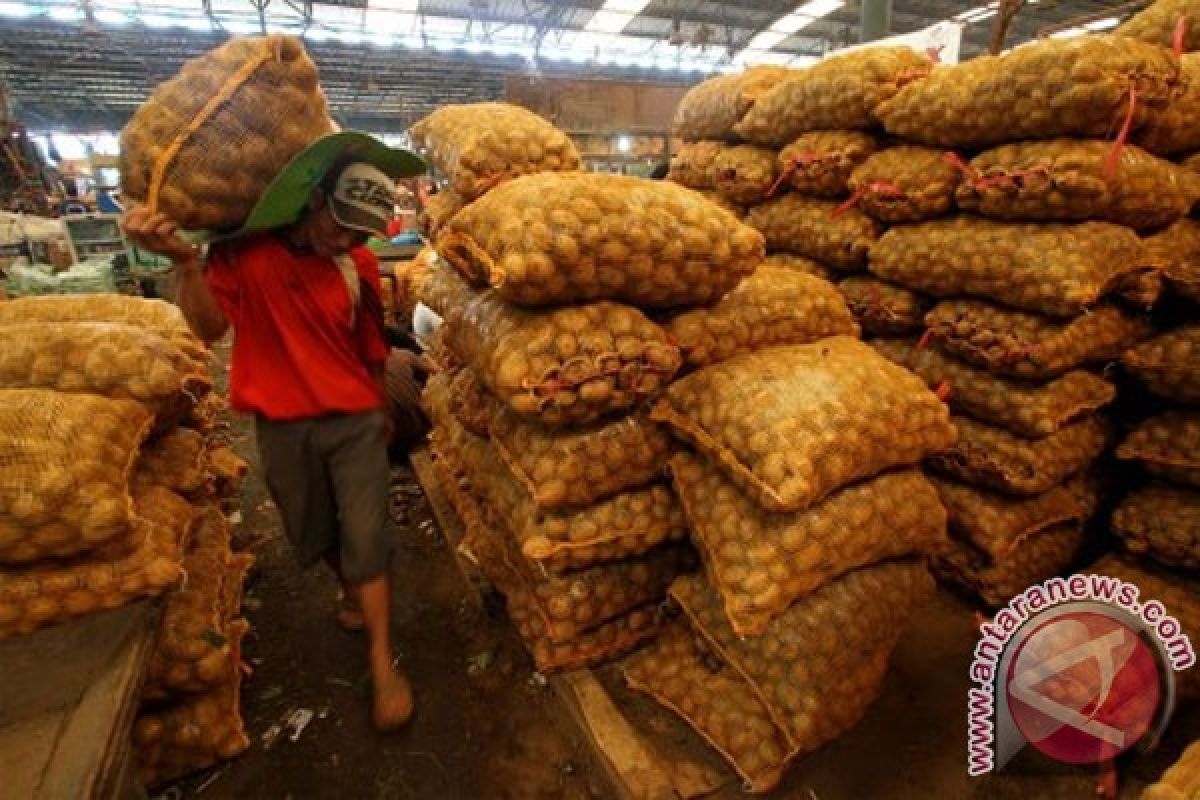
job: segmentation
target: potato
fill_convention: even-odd
[[[843,299],[831,284],[819,278],[792,270],[763,265],[713,306],[684,312],[672,318],[665,326],[666,331],[679,345],[688,364],[692,366],[702,366],[724,360],[740,353],[775,345],[802,344],[839,334],[857,336],[858,330]]]
[[[1165,477],[1176,483],[1200,489],[1200,412],[1175,410],[1153,417],[1140,424],[1118,447],[1116,454],[1119,459],[1136,461],[1153,474]]]
[[[1128,495],[1113,513],[1112,527],[1131,553],[1147,555],[1168,566],[1190,570],[1200,569],[1200,491],[1161,484],[1152,484]]]
[[[880,236],[880,225],[856,209],[850,209],[840,215],[835,215],[839,205],[834,202],[809,198],[796,194],[787,194],[753,207],[746,218],[746,224],[762,233],[765,238],[767,250],[772,253],[786,253],[807,257],[840,271],[860,271],[867,265],[867,252]]]
[[[1067,320],[1057,320],[1037,314],[1002,308],[982,301],[955,300],[940,303],[925,317],[930,339],[954,356],[999,375],[1031,380],[1045,380],[1081,366],[1115,359],[1128,348],[1150,336],[1154,330],[1148,319],[1111,304],[1101,304],[1086,314]]]
[[[625,410],[658,388],[652,378],[658,374],[668,380],[682,364],[678,348],[669,343],[664,331],[634,308],[606,302],[547,310],[522,310],[505,303],[494,291],[474,292],[459,283],[458,296],[445,317],[446,343],[490,391],[519,415],[552,427],[592,423],[605,414]],[[581,387],[596,380],[612,379],[612,388],[600,391],[594,387],[585,395],[578,394]]]
[[[1183,48],[1185,52],[1200,50],[1200,32],[1194,19],[1195,7],[1193,0],[1156,0],[1143,10],[1129,19],[1115,31],[1118,35],[1130,37],[1166,48],[1174,47],[1176,27],[1181,17],[1186,18],[1188,24],[1184,27]]]
[[[1122,355],[1121,362],[1124,369],[1140,381],[1155,394],[1179,403],[1200,404],[1200,324],[1193,323],[1184,325],[1131,348]]]
[[[938,577],[954,585],[961,586],[976,595],[990,608],[1001,608],[1015,596],[1055,575],[1060,574],[1070,566],[1078,555],[1085,534],[1079,523],[1066,523],[1051,527],[1026,538],[999,561],[994,561],[979,549],[964,541],[956,540],[933,560],[933,570]]]
[[[43,389],[0,389],[0,406],[13,420],[0,426],[15,433],[0,438],[0,460],[7,464],[5,485],[0,488],[0,529],[24,531],[23,537],[0,536],[0,564],[22,564],[41,559],[71,557],[128,533],[131,519],[126,473],[139,445],[150,429],[151,414],[137,403],[91,395],[66,395]]]
[[[927,75],[934,65],[928,58],[907,47],[870,47],[850,53],[829,57],[783,81],[760,98],[735,127],[735,132],[747,141],[766,146],[781,147],[806,132],[828,130],[871,130],[879,122],[874,110],[904,86]]]
[[[910,83],[882,102],[874,111],[888,132],[911,141],[937,147],[981,148],[1011,141],[1064,137],[1105,138],[1120,127],[1127,114],[1129,90],[1136,85],[1137,102],[1131,125],[1135,131],[1173,102],[1178,89],[1179,68],[1169,51],[1119,36],[1091,35],[1068,39],[1041,39],[998,56],[989,56],[935,69],[926,79]]]
[[[1051,224],[1009,224],[965,216],[890,229],[870,250],[870,271],[881,279],[939,297],[966,295],[988,299],[1024,310],[1060,317],[1078,316],[1109,294],[1119,293],[1130,280],[1154,269],[1138,237],[1129,229],[1102,222],[1088,222],[1077,225]]]
[[[909,145],[896,145],[874,153],[853,170],[847,184],[857,207],[873,218],[885,223],[894,224],[924,221],[947,215],[954,207],[955,191],[962,178],[960,171],[947,160],[947,154],[942,150]]]
[[[701,576],[683,576],[671,586],[671,596],[682,606],[687,618],[719,660],[733,667],[750,685],[786,738],[789,753],[811,752],[856,724],[878,693],[888,659],[908,620],[933,592],[933,582],[924,566],[916,560],[904,560],[858,569],[800,600],[770,623],[762,636],[738,637],[728,623],[718,597]]]
[[[730,762],[750,792],[764,792],[778,784],[790,754],[786,739],[749,683],[733,669],[722,663],[705,648],[683,621],[670,623],[654,643],[626,661],[623,668],[624,676],[630,687],[647,694],[676,713],[703,735]]]
[[[491,285],[504,300],[530,306],[554,305],[592,300],[619,300],[645,307],[662,308],[715,301],[757,266],[764,256],[762,236],[695,192],[675,184],[624,176],[581,173],[549,173],[522,177],[501,185],[456,215],[438,237],[437,252],[475,285]],[[653,269],[650,274],[633,267],[638,263]],[[590,218],[582,229],[580,212]]]
[[[965,417],[954,417],[954,424],[958,431],[958,440],[952,447],[929,457],[927,463],[937,471],[972,485],[1020,496],[1032,496],[1048,491],[1083,470],[1101,456],[1113,439],[1111,428],[1101,415],[1094,415],[1065,426],[1055,433],[1041,439],[1029,440]]]
[[[933,487],[915,470],[889,473],[838,492],[804,511],[783,514],[766,512],[702,456],[680,453],[671,460],[672,479],[683,503],[695,542],[701,551],[710,581],[721,597],[732,628],[740,636],[761,635],[771,620],[797,601],[853,569],[882,560],[906,556],[934,549],[945,537],[945,516]]]
[[[177,76],[159,85],[149,99],[140,106],[121,134],[120,183],[126,196],[163,212],[189,230],[234,228],[245,219],[267,185],[296,153],[332,129],[324,98],[316,82],[316,71],[299,38],[274,35],[262,37],[237,37],[201,57],[188,61]],[[224,102],[208,110],[204,107],[225,87],[233,90]],[[164,176],[160,186],[153,183],[156,169]],[[229,149],[228,142],[238,142],[237,148]]]
[[[735,139],[734,128],[760,97],[783,80],[798,72],[781,67],[762,66],[749,68],[740,73],[712,78],[692,87],[683,97],[676,108],[673,129],[675,135],[690,140],[708,139],[730,141]]]
[[[1116,386],[1097,375],[1077,368],[1043,384],[1028,383],[999,377],[950,357],[933,347],[921,347],[917,339],[876,339],[871,342],[872,347],[887,358],[910,369],[935,389],[941,387],[951,408],[979,420],[1028,438],[1040,438],[1054,433],[1069,423],[1109,405],[1116,397]]]
[[[848,194],[848,182],[854,169],[879,149],[879,141],[873,134],[860,131],[836,131],[817,131],[803,134],[782,149],[779,154],[779,170],[787,176],[787,184],[799,193],[815,197],[834,199]]]
[[[782,347],[741,355],[701,370],[673,383],[652,411],[650,418],[667,422],[675,432],[714,459],[729,477],[769,511],[800,511],[845,485],[893,467],[912,465],[928,454],[945,449],[955,440],[947,409],[915,375],[885,360],[866,345],[840,335],[812,344]]]
[[[1102,220],[1141,229],[1158,229],[1184,217],[1200,195],[1200,179],[1189,171],[1158,158],[1131,144],[1122,148],[1117,162],[1111,162],[1112,145],[1106,142],[1063,139],[1001,146],[977,156],[970,163],[972,177],[957,187],[956,201],[962,209],[997,219],[1020,221],[1071,221]]]

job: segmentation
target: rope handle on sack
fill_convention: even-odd
[[[277,48],[271,40],[264,40],[260,53],[245,63],[226,80],[219,89],[200,109],[185,128],[179,132],[169,145],[159,156],[152,167],[151,180],[147,196],[147,204],[151,213],[157,213],[159,196],[169,167],[187,140],[226,102],[243,86],[260,66],[278,55]]]
[[[885,181],[877,181],[855,191],[850,197],[831,212],[830,216],[835,219],[842,216],[867,196],[874,194],[885,198],[902,199],[907,199],[908,195],[904,190],[892,183]]]

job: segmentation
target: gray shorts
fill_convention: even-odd
[[[275,422],[258,417],[256,426],[257,442],[267,485],[281,516],[284,529],[302,566],[310,566],[336,547],[340,555],[342,575],[347,584],[360,584],[386,572],[393,546],[388,512],[389,482],[385,416],[379,411],[357,414],[341,414],[300,421]]]

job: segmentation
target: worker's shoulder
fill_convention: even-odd
[[[287,249],[281,247],[275,236],[267,232],[223,241],[213,244],[209,250],[209,262],[214,260],[234,266],[246,267],[264,259],[278,260],[281,249],[285,254]]]
[[[349,254],[353,260],[359,274],[365,277],[376,276],[379,274],[379,260],[376,254],[368,246],[363,246],[353,249]]]

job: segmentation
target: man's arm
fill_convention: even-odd
[[[120,223],[128,238],[143,249],[160,254],[170,259],[176,268],[177,282],[177,303],[195,334],[209,344],[221,338],[228,329],[229,324],[204,275],[204,265],[199,247],[184,240],[178,233],[178,225],[163,214],[153,214],[143,207],[137,207],[126,213]]]

